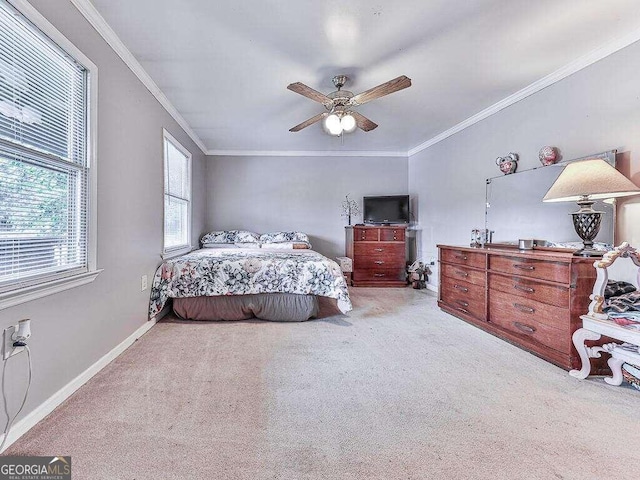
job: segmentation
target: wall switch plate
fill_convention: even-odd
[[[147,289],[148,285],[148,279],[147,275],[143,275],[141,278],[141,291],[145,291]]]
[[[6,360],[12,356],[21,352],[24,350],[24,347],[13,347],[14,341],[12,337],[16,330],[17,330],[16,326],[11,326],[4,329],[3,342],[3,360]]]

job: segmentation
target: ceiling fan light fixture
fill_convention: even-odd
[[[336,136],[341,135],[343,130],[343,126],[342,126],[340,117],[336,113],[332,113],[325,118],[324,123],[325,130],[330,134]]]
[[[340,123],[343,130],[347,133],[351,133],[355,130],[357,126],[355,118],[349,113],[345,114],[340,120]]]
[[[321,124],[325,132],[334,136],[340,136],[344,133],[352,133],[358,128],[366,132],[376,129],[378,125],[358,112],[350,109],[411,86],[411,79],[403,75],[365,91],[356,95],[342,88],[348,79],[346,75],[338,75],[333,78],[333,82],[337,90],[325,95],[300,82],[291,83],[286,88],[323,105],[327,112],[316,115],[289,129],[290,132],[298,132],[307,127],[323,120]]]

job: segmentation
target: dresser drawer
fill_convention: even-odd
[[[533,259],[514,257],[489,255],[489,269],[500,272],[507,273],[512,275],[523,276],[542,279],[565,284],[570,284],[570,265],[565,263],[556,262]]]
[[[463,313],[469,314],[480,319],[485,319],[485,290],[484,286],[474,284],[446,277],[442,277],[440,288],[441,290],[441,300],[453,308]]]
[[[356,255],[353,261],[354,270],[367,269],[387,269],[404,270],[405,263],[404,262],[404,257],[400,258],[401,259],[384,256],[358,256]]]
[[[355,242],[362,241],[379,241],[379,228],[374,228],[354,227],[353,232],[353,239]]]
[[[513,277],[490,273],[489,276],[489,284],[493,289],[510,294],[548,304],[566,308],[569,304],[570,298],[570,291],[568,287],[550,285],[519,277]]]
[[[489,292],[489,322],[499,326],[508,331],[513,332],[561,352],[569,353],[571,348],[570,315],[569,310],[498,291],[491,288]]]
[[[405,229],[397,229],[385,228],[380,230],[380,241],[404,241],[405,237]]]
[[[447,264],[441,264],[441,274],[444,276],[471,283],[476,285],[485,286],[485,271],[474,270],[463,266]]]
[[[366,269],[354,270],[352,277],[354,281],[401,281],[406,282],[406,275],[403,269],[394,268],[392,269],[378,268],[376,269]]]
[[[478,268],[485,268],[486,255],[481,253],[465,251],[464,250],[446,249],[441,249],[441,262],[451,263],[470,266]]]
[[[356,243],[354,246],[354,254],[356,258],[360,256],[385,256],[404,260],[405,256],[405,244],[403,243],[398,244],[377,242],[378,243]]]

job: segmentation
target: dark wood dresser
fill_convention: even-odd
[[[475,248],[438,245],[440,266],[440,284],[438,304],[442,309],[565,369],[580,368],[580,360],[571,338],[574,331],[581,327],[580,316],[588,311],[589,299],[596,277],[593,258],[574,257],[570,252],[535,250],[521,251],[516,248]]]
[[[407,285],[406,278],[406,226],[350,226],[345,228],[346,236],[346,256],[353,260],[352,286],[404,287]]]

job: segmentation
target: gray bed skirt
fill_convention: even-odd
[[[173,311],[179,318],[193,320],[243,320],[253,318],[274,321],[305,321],[317,316],[319,310],[317,297],[313,295],[304,295],[284,293],[271,293],[267,294],[235,295],[183,298],[173,298]]]

